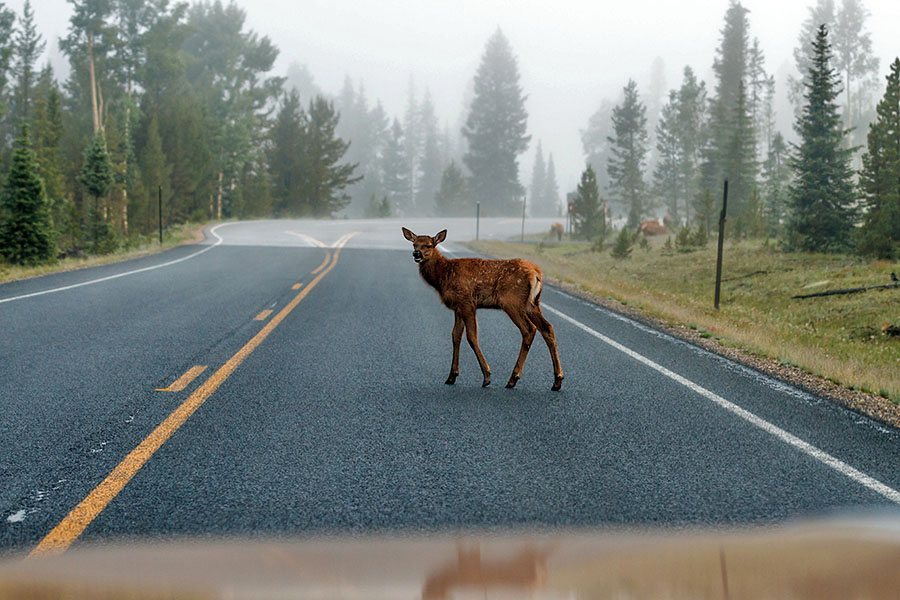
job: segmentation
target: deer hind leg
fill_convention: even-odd
[[[551,389],[557,392],[561,387],[564,376],[561,368],[553,326],[545,319],[540,309],[539,305],[532,305],[529,310],[528,315],[529,320],[532,321],[540,332],[547,345],[550,352],[554,373],[554,383]]]
[[[535,325],[531,322],[525,314],[512,308],[503,309],[513,322],[519,329],[522,335],[522,343],[518,357],[506,388],[514,388],[522,373],[525,361],[535,335],[536,329]]]
[[[477,328],[476,309],[474,308],[465,309],[461,311],[465,325],[467,340],[475,354],[483,374],[483,382],[482,387],[487,387],[491,382],[491,372],[478,343]]]
[[[453,385],[459,373],[459,361],[460,345],[465,326],[464,320],[458,312],[456,312],[454,326],[452,332],[453,353],[450,373],[445,383],[448,385]]]

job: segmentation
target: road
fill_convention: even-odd
[[[897,511],[900,500],[899,432],[548,286],[541,301],[556,330],[565,379],[561,393],[549,392],[553,377],[547,347],[537,338],[516,390],[502,388],[519,351],[520,334],[502,312],[479,311],[479,338],[495,378],[492,387],[481,389],[481,375],[471,350],[463,343],[460,376],[455,386],[444,385],[450,362],[453,317],[421,279],[399,226],[429,234],[448,228],[447,252],[464,256],[460,242],[474,237],[474,223],[462,220],[258,221],[219,225],[204,242],[138,260],[0,285],[0,449],[0,553],[57,553],[71,545],[114,539],[437,530],[760,524],[858,509]],[[502,238],[519,233],[518,220],[484,219],[481,236]],[[529,230],[546,231],[550,221],[532,221]]]

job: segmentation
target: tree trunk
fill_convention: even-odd
[[[97,90],[95,68],[93,56],[93,45],[92,36],[88,35],[87,39],[88,45],[88,61],[91,90],[92,115],[94,130],[95,135],[100,129],[97,95],[95,90]]]
[[[216,219],[221,221],[222,213],[222,200],[223,190],[222,186],[224,173],[221,169],[218,173],[217,198],[217,202]]]

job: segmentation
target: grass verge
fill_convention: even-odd
[[[664,239],[652,239],[648,249],[634,248],[629,259],[613,259],[608,249],[598,253],[583,245],[474,242],[469,246],[479,252],[500,258],[521,257],[537,263],[548,276],[598,298],[610,299],[637,312],[691,332],[692,337],[754,357],[776,362],[781,366],[848,390],[886,399],[890,413],[900,413],[900,337],[889,334],[893,327],[900,327],[900,289],[874,290],[865,293],[793,300],[793,296],[821,291],[892,283],[890,273],[900,270],[895,262],[864,260],[854,256],[781,252],[773,246],[757,242],[726,242],[723,265],[722,299],[719,312],[713,309],[715,274],[715,243],[690,253],[663,253]],[[872,415],[900,425],[900,418]],[[803,387],[819,387],[802,381]]]
[[[164,231],[163,244],[159,244],[158,237],[152,235],[144,236],[139,240],[133,241],[115,252],[105,255],[91,255],[83,257],[69,257],[42,265],[29,267],[10,264],[0,258],[0,283],[4,283],[53,273],[73,270],[124,261],[158,253],[184,244],[204,241],[203,229],[211,223],[188,223],[170,227]]]

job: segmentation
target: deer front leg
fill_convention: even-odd
[[[483,382],[482,387],[487,387],[491,382],[491,372],[478,343],[477,332],[477,325],[476,312],[475,307],[461,311],[465,326],[467,339],[476,356],[483,374]]]
[[[464,320],[458,312],[455,312],[455,320],[452,332],[453,353],[450,373],[445,383],[448,385],[453,385],[459,373],[459,362],[460,344],[465,327]]]

